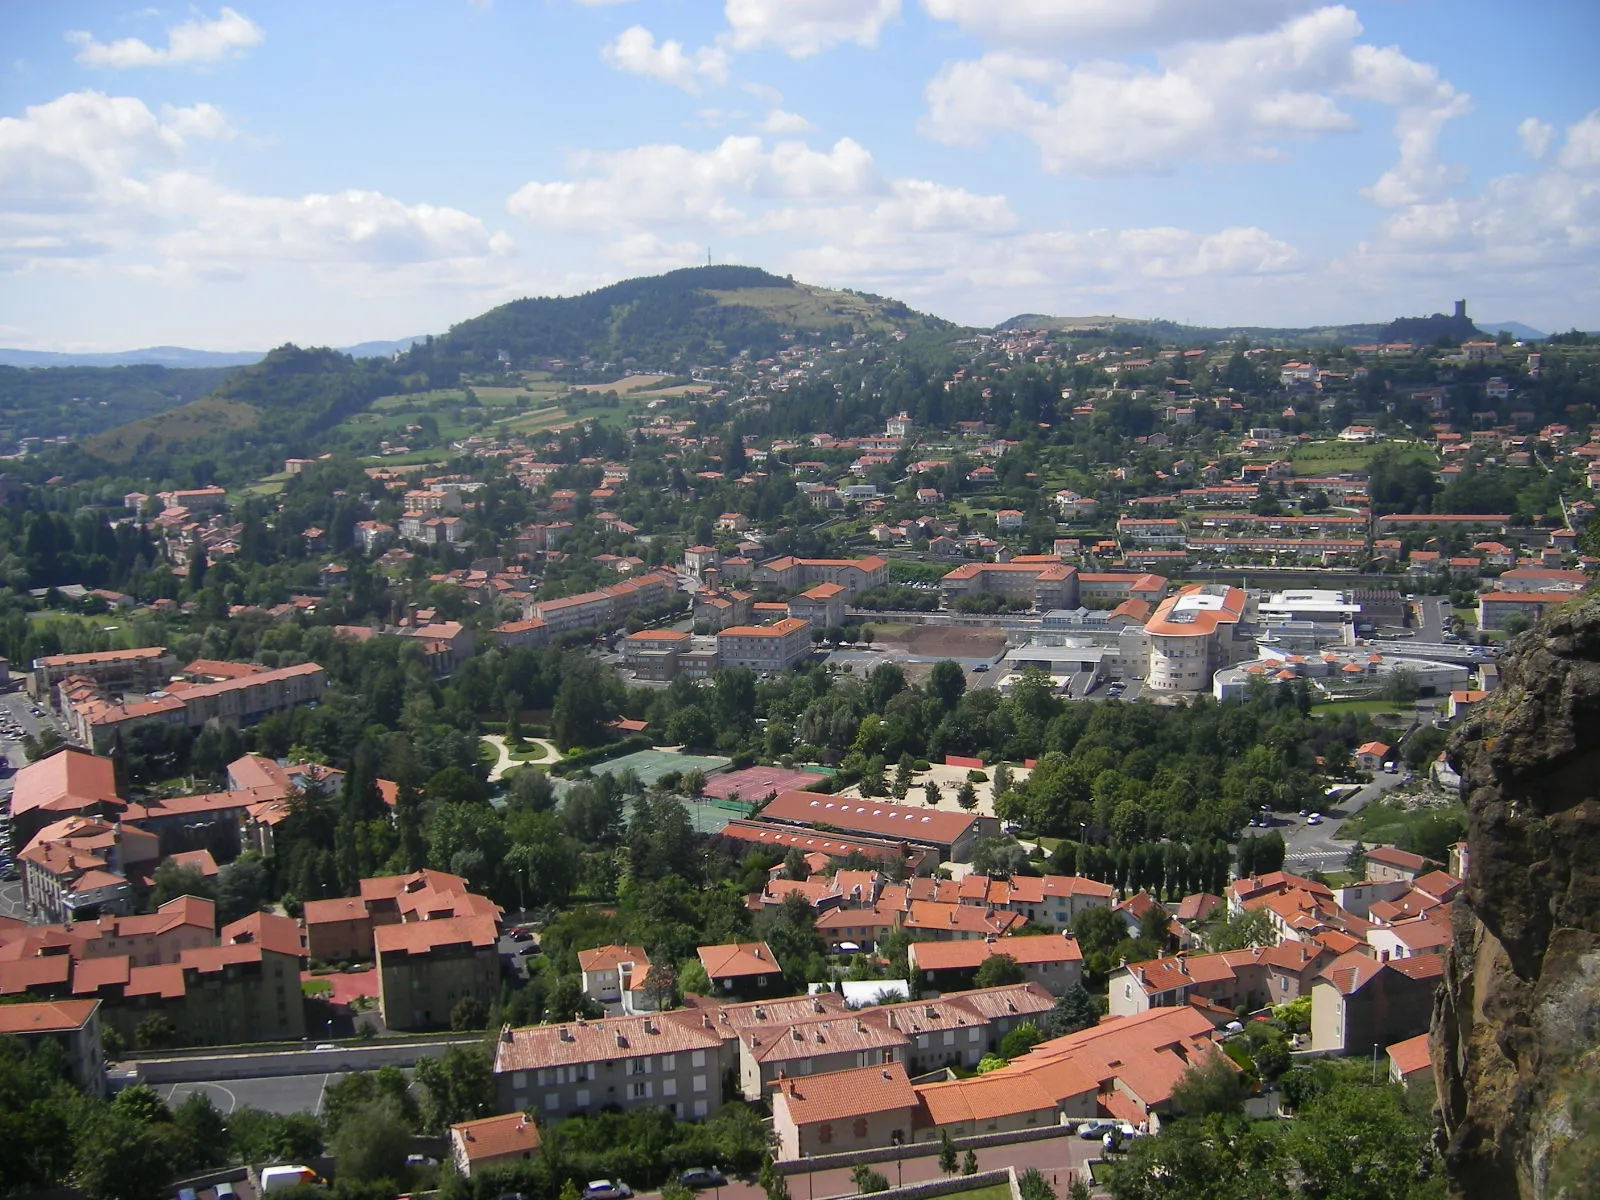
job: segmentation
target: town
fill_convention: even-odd
[[[494,1198],[593,1179],[587,1200],[712,1185],[743,1197],[841,1193],[893,1164],[899,1184],[1008,1166],[1085,1196],[1210,1112],[1294,1125],[1287,1154],[1309,1176],[1340,1104],[1377,1105],[1385,1152],[1413,1172],[1428,1143],[1435,997],[1470,856],[1449,736],[1494,701],[1503,651],[1590,585],[1600,450],[1595,348],[1584,338],[1197,345],[1094,328],[957,331],[936,342],[874,320],[685,364],[493,352],[453,386],[386,393],[304,439],[233,447],[199,468],[180,444],[119,460],[12,429],[0,525],[5,823],[0,829],[0,1018],[14,1078],[55,1070],[101,1112],[108,1145],[137,1165],[91,1195],[252,1195],[329,1177]],[[16,1166],[24,1192],[90,1178],[82,1146]],[[316,353],[287,348],[238,376],[259,389],[317,377]]]

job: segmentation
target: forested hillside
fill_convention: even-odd
[[[28,437],[84,437],[159,413],[202,397],[228,378],[235,367],[177,369],[150,365],[101,368],[73,367],[34,369],[0,366],[0,443],[15,442]]]

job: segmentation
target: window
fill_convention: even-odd
[[[692,1088],[695,1093],[702,1093],[706,1091],[707,1079],[706,1075],[694,1075],[692,1082]]]
[[[559,1108],[560,1100],[558,1092],[552,1091],[545,1094],[545,1107],[547,1111],[554,1112]]]
[[[676,1095],[677,1080],[668,1078],[663,1081],[663,1090],[662,1095],[665,1097],[671,1097]]]
[[[695,1068],[703,1068],[706,1064],[706,1053],[702,1050],[697,1050],[692,1053],[691,1058],[691,1065]]]
[[[833,1136],[833,1127],[830,1123],[825,1123],[820,1126],[818,1137],[821,1143],[826,1144],[831,1143]]]
[[[635,1099],[644,1099],[651,1097],[651,1086],[650,1082],[645,1080],[635,1082],[631,1085],[629,1095]]]
[[[953,1045],[955,1041],[955,1032],[952,1030],[945,1030],[943,1036],[943,1044],[947,1046]]]
[[[978,1028],[974,1027],[968,1030],[968,1039],[969,1043],[978,1043],[980,1036],[980,1032]]]
[[[708,1112],[708,1105],[706,1100],[696,1100],[693,1106],[693,1113],[696,1118],[702,1118],[706,1116]]]
[[[664,1072],[669,1072],[675,1070],[675,1055],[663,1055],[661,1058],[661,1067]]]
[[[854,1120],[853,1127],[853,1136],[858,1140],[866,1138],[868,1131],[868,1120],[864,1117],[859,1117]]]
[[[590,1093],[588,1089],[579,1089],[576,1094],[576,1105],[580,1108],[587,1108],[590,1102]]]

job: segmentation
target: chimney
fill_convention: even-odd
[[[564,1025],[559,1028],[559,1036],[561,1041],[566,1042],[570,1042],[574,1040],[571,1030]]]
[[[710,1028],[711,1022],[708,1014],[702,1014],[702,1028],[706,1029]]]
[[[758,945],[752,949],[753,956],[759,960],[763,960],[762,948]]]
[[[513,1037],[511,1025],[507,1024],[502,1027],[500,1035],[500,1039],[502,1043],[510,1044],[514,1041]]]

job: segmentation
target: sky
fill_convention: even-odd
[[[1465,297],[1475,318],[1600,329],[1600,2],[1582,0],[916,0],[251,0],[180,7],[0,0],[0,346],[83,351],[174,345],[228,351],[393,338],[437,331],[518,296],[578,293],[628,277],[711,261],[751,264],[807,282],[879,293],[962,323],[988,326],[1020,313],[1157,317],[1198,324],[1312,325],[1434,313]]]

